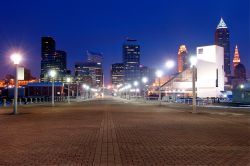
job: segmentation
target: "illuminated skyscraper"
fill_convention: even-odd
[[[234,70],[235,68],[240,62],[240,58],[237,45],[236,44],[235,50],[233,62]]]
[[[99,53],[87,51],[87,61],[90,62],[97,63],[98,64],[102,64],[103,56],[103,54],[101,53]]]
[[[50,64],[48,64],[49,59],[55,55],[55,49],[56,45],[55,40],[51,37],[42,37],[41,40],[41,71],[40,78],[42,82],[47,81],[47,77],[48,71]]]
[[[57,50],[56,49],[56,43],[54,39],[50,37],[42,37],[41,40],[41,74],[40,76],[41,82],[45,82],[50,81],[49,72],[49,71],[53,69],[54,70],[57,72],[55,79],[57,81],[62,81],[62,83],[65,79],[64,78],[67,72],[67,55],[65,51]]]
[[[124,67],[123,63],[114,63],[116,64],[112,64],[111,69],[111,77],[112,85],[114,85],[123,84],[124,82]]]
[[[182,71],[187,69],[189,66],[189,62],[188,53],[187,49],[185,45],[181,45],[178,52],[178,69],[177,67],[178,73],[182,72]]]
[[[136,41],[137,40],[127,39],[125,43],[123,45],[123,55],[124,73],[124,79],[125,83],[130,83],[136,80],[140,80],[140,47]]]
[[[225,75],[227,78],[227,83],[230,83],[231,70],[230,67],[230,36],[228,28],[223,19],[221,17],[221,19],[217,27],[215,34],[215,44],[224,48],[224,69]]]

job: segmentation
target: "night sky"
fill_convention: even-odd
[[[13,73],[13,67],[9,59],[9,55],[12,50],[18,49],[22,51],[24,55],[23,64],[32,70],[33,75],[38,77],[40,73],[40,40],[41,36],[52,36],[56,41],[57,49],[63,50],[68,53],[68,68],[73,69],[75,62],[84,61],[87,50],[98,52],[102,52],[104,56],[105,77],[106,83],[110,80],[110,64],[122,61],[122,45],[125,38],[128,37],[137,39],[141,46],[141,60],[142,64],[152,67],[158,67],[163,65],[165,60],[173,58],[177,59],[177,54],[178,48],[182,43],[187,46],[189,53],[194,53],[197,46],[211,45],[214,44],[214,33],[221,16],[229,28],[231,40],[231,57],[233,57],[234,49],[235,45],[238,45],[241,60],[246,67],[249,75],[250,65],[249,19],[249,0],[209,0],[205,1],[191,0],[122,0],[37,0],[10,0],[8,1],[1,1],[0,8],[0,78],[3,78],[6,73]]]

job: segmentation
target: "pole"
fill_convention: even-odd
[[[14,100],[14,105],[13,114],[17,114],[18,113],[17,110],[17,105],[18,91],[18,66],[16,63],[16,74],[15,85]]]
[[[77,97],[76,97],[78,100],[78,84],[79,84],[77,80],[77,88],[76,86],[77,92]]]
[[[68,103],[70,103],[70,84],[68,82]]]
[[[193,100],[192,105],[193,103],[193,113],[196,113],[197,109],[196,111],[196,96],[195,81],[196,69],[194,65],[193,64],[192,73],[192,88]]]
[[[144,88],[144,101],[146,104],[146,85]]]
[[[161,106],[161,91],[160,80],[160,76],[159,79],[159,96],[158,101],[159,99],[159,103]]]
[[[56,105],[54,103],[54,78],[52,78],[52,106]]]

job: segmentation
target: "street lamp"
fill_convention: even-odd
[[[70,102],[70,86],[71,78],[69,77],[67,77],[67,80],[66,80],[68,84],[68,97],[67,98],[69,104]]]
[[[54,103],[54,90],[55,92],[54,88],[55,90],[54,85],[54,79],[56,75],[56,71],[55,70],[51,70],[50,69],[49,74],[52,79],[52,106],[56,105]]]
[[[245,85],[244,87],[244,84],[241,84],[240,87],[242,89],[244,89]]]
[[[158,85],[159,95],[158,99],[161,105],[161,85],[160,84],[161,80],[160,80],[163,75],[163,72],[161,70],[157,70],[156,72],[156,76],[158,79]]]
[[[16,68],[16,75],[15,84],[14,103],[13,114],[17,114],[18,113],[17,110],[17,106],[18,90],[18,66],[20,62],[22,59],[22,57],[20,53],[13,53],[11,56],[11,60],[12,60]]]
[[[135,86],[135,94],[137,100],[137,87],[139,83],[137,82],[139,81],[134,81],[133,85]]]
[[[130,92],[129,91],[132,86],[130,85],[132,84],[127,84],[125,87],[126,92],[125,90],[126,99],[131,99],[130,98]],[[128,98],[127,97],[128,95]]]
[[[89,97],[88,92],[88,91],[90,88],[88,85],[84,84],[83,85],[83,89],[87,90],[85,91],[85,95],[83,96],[86,96],[87,99]]]
[[[142,80],[142,81],[144,85],[144,100],[146,103],[146,85],[148,82],[148,78],[147,77],[143,77]]]
[[[193,111],[195,114],[197,110],[196,109],[196,88],[195,84],[196,78],[196,71],[197,57],[195,56],[191,56],[190,58],[190,62],[192,70],[192,88],[193,102],[192,101],[193,107]]]
[[[175,66],[175,62],[172,60],[168,60],[165,65],[166,65],[167,68],[170,69],[174,67]]]

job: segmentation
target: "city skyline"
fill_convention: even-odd
[[[66,6],[70,4],[63,2],[57,8],[72,11],[71,7],[77,7],[76,11],[72,13],[68,12],[60,14],[59,9],[57,14],[50,12],[57,2],[52,2],[46,7],[40,2],[33,2],[16,5],[20,8],[14,8],[16,12],[26,11],[22,15],[10,14],[6,9],[12,9],[12,2],[4,2],[0,11],[1,15],[0,18],[5,26],[0,26],[0,36],[2,39],[0,43],[0,54],[3,58],[0,64],[0,77],[3,78],[5,74],[14,72],[11,65],[10,67],[9,56],[11,49],[19,49],[24,52],[24,60],[22,64],[31,69],[33,75],[39,78],[40,72],[40,37],[45,36],[52,36],[57,42],[57,49],[66,51],[68,55],[68,68],[73,71],[75,62],[85,60],[85,52],[88,50],[103,52],[105,81],[106,83],[110,82],[110,72],[111,64],[122,61],[122,45],[125,38],[129,37],[137,39],[141,49],[141,64],[151,67],[157,67],[165,64],[161,62],[174,58],[177,67],[177,59],[178,49],[180,45],[185,44],[190,53],[194,55],[196,47],[204,45],[209,45],[214,43],[214,32],[222,16],[229,29],[231,46],[230,49],[231,67],[235,45],[237,45],[241,56],[241,61],[245,65],[249,77],[250,64],[249,51],[249,21],[248,0],[239,2],[214,1],[199,3],[192,1],[189,3],[183,1],[179,11],[169,9],[172,7],[178,7],[176,2],[167,3],[162,1],[154,5],[149,2],[141,3],[135,2],[133,7],[129,8],[130,13],[125,15],[121,12],[126,10],[129,5],[121,6],[113,1],[106,4],[94,2],[83,2],[77,1],[69,6]],[[196,8],[201,12],[199,16],[186,12]],[[97,13],[85,15],[90,9],[99,11]],[[147,10],[157,8],[154,14],[150,15]],[[92,6],[86,11],[79,10],[89,5]],[[138,24],[136,20],[140,18],[140,12],[144,15]],[[61,30],[56,30],[59,26],[66,26]],[[82,19],[88,19],[87,23],[82,23]],[[184,5],[190,5],[190,8],[185,9]],[[240,10],[236,12],[231,11],[236,8]],[[199,6],[206,6],[202,11]],[[114,17],[114,13],[117,13],[117,17]],[[44,15],[39,15],[45,11]],[[29,17],[29,13],[34,14]],[[101,26],[96,26],[99,22]],[[214,12],[205,12],[212,10]],[[151,60],[153,55],[154,61]],[[33,10],[40,9],[36,11]]]

